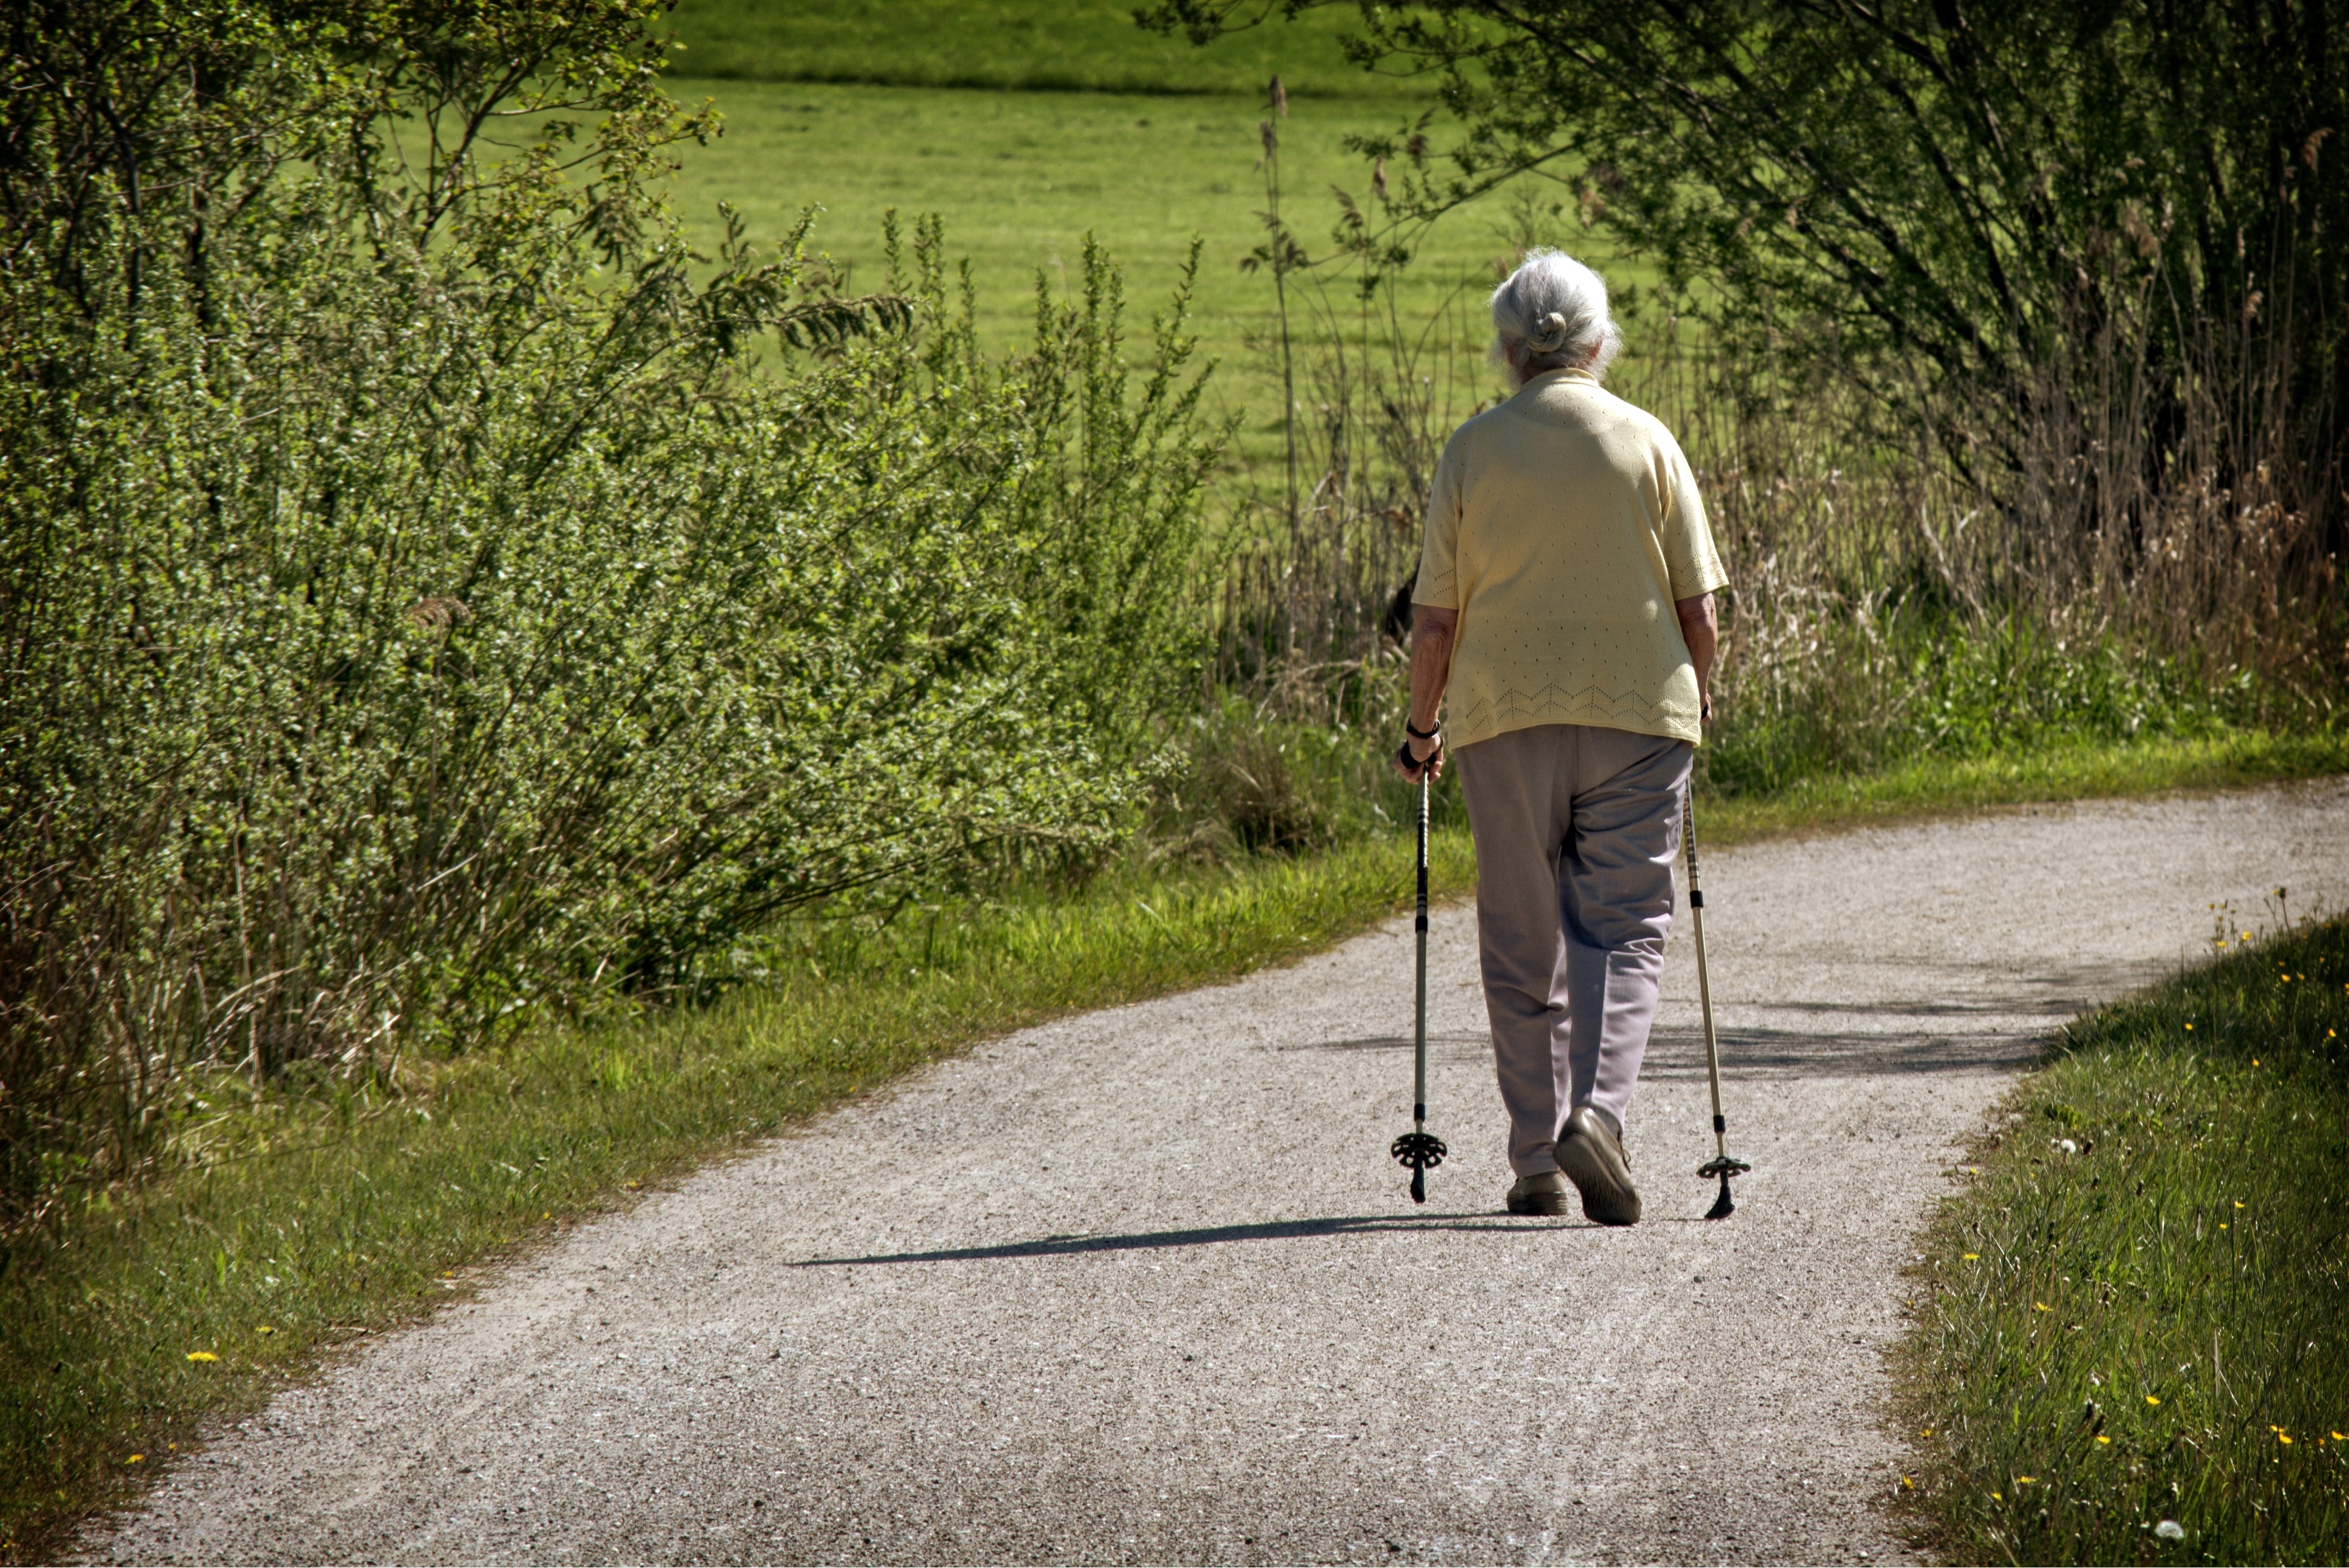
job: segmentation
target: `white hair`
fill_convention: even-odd
[[[1591,269],[1557,250],[1534,249],[1489,298],[1495,335],[1495,356],[1526,378],[1557,368],[1585,368],[1600,378],[1621,347],[1621,335],[1609,313],[1606,283]]]

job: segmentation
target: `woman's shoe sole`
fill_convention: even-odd
[[[1628,1169],[1610,1169],[1615,1163],[1593,1138],[1571,1125],[1557,1141],[1554,1153],[1560,1169],[1580,1191],[1585,1216],[1596,1223],[1613,1226],[1631,1225],[1639,1222],[1641,1211],[1640,1195],[1629,1179]]]

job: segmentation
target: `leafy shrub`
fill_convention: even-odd
[[[5,628],[13,660],[0,714],[0,1218],[29,1214],[59,1177],[134,1163],[176,1075],[193,1062],[233,1063],[260,1079],[308,1058],[344,1071],[393,1071],[404,1048],[460,1046],[544,1006],[690,983],[701,955],[792,903],[1040,858],[1060,865],[1104,853],[1137,802],[1152,724],[1191,656],[1176,603],[1218,435],[1199,425],[1178,298],[1138,384],[1123,356],[1116,272],[1090,247],[1079,301],[1040,299],[1033,354],[991,365],[949,295],[936,228],[891,251],[885,290],[853,299],[802,232],[767,263],[734,237],[716,259],[693,256],[642,181],[665,139],[697,129],[642,97],[641,5],[606,5],[578,24],[524,5],[422,13],[415,38],[376,38],[334,136],[242,189],[234,224],[133,195],[118,170],[90,175],[115,194],[94,239],[5,271]],[[411,163],[397,140],[512,108],[515,36],[539,48],[534,74],[605,113],[578,181],[566,125],[493,164],[469,143]]]

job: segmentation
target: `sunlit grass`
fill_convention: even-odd
[[[1960,1561],[2333,1563],[2349,1557],[2349,920],[2246,944],[2240,913],[2214,911],[2214,964],[2072,1025],[2051,1064],[2016,1090],[2012,1119],[1966,1168],[1967,1190],[1942,1210],[1923,1245],[1904,1412],[1921,1458],[1909,1481],[1944,1549]]]
[[[1345,59],[1338,39],[1360,26],[1350,8],[1324,9],[1285,22],[1276,7],[1266,23],[1203,46],[1137,27],[1132,0],[682,0],[667,20],[687,48],[679,57],[699,75],[772,80],[1174,94],[1254,91],[1278,72],[1298,95],[1431,98],[1426,81],[1370,73]]]
[[[2197,737],[2162,737],[2127,742],[2055,738],[1971,758],[1927,757],[1876,774],[1812,778],[1775,794],[1699,799],[1709,838],[1724,842],[1927,819],[2003,806],[2139,795],[2176,789],[2207,790],[2349,772],[2349,733],[2282,735],[2254,729],[2224,729]]]

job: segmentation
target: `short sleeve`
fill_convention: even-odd
[[[1415,603],[1458,610],[1457,553],[1462,513],[1461,457],[1456,435],[1438,460],[1433,476],[1420,563],[1413,596]]]
[[[1665,559],[1670,574],[1671,595],[1675,602],[1693,598],[1727,585],[1727,573],[1716,551],[1695,477],[1682,450],[1667,433],[1659,432],[1663,449],[1665,516],[1662,520]]]

